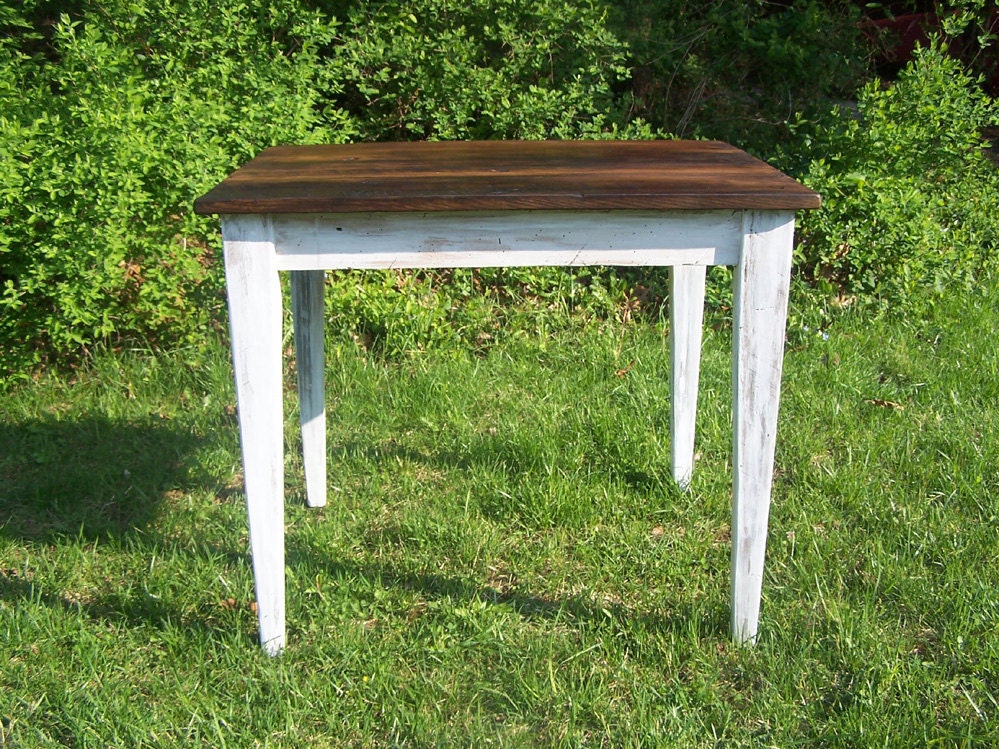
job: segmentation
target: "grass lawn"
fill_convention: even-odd
[[[730,331],[722,324],[705,331],[698,431],[699,460],[689,492],[678,491],[669,476],[668,352],[660,325],[579,325],[550,338],[514,338],[479,356],[437,351],[389,362],[346,344],[331,345],[328,360],[330,503],[323,510],[305,508],[289,367],[287,536],[289,648],[274,660],[258,648],[229,354],[221,345],[198,368],[184,365],[184,355],[103,355],[71,379],[50,376],[0,395],[0,747],[71,746],[843,746],[999,746],[999,284],[993,283],[918,320],[845,316],[824,336],[790,325],[759,644],[738,649],[727,639],[730,469]]]

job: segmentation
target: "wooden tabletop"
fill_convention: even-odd
[[[381,212],[389,211],[621,210],[806,209],[819,207],[820,195],[737,148],[718,141],[507,141],[368,143],[348,145],[286,146],[268,148],[194,203],[196,214]]]

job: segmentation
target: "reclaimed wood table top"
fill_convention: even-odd
[[[821,196],[767,164],[721,141],[503,141],[372,143],[341,145],[281,146],[266,149],[193,204],[197,214],[274,214],[421,211],[624,210],[714,210],[727,209],[792,210],[818,208]]]

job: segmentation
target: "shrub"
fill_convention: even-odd
[[[724,140],[762,155],[772,155],[776,144],[787,140],[789,124],[797,112],[810,112],[834,99],[849,98],[867,76],[868,50],[859,30],[857,3],[833,0],[786,3],[734,0],[691,2],[687,0],[615,0],[614,26],[631,47],[633,68],[632,111],[657,127],[681,137],[706,137]]]
[[[802,216],[797,264],[807,278],[846,294],[869,295],[884,304],[907,304],[917,285],[968,285],[997,252],[997,176],[979,152],[979,129],[996,121],[996,107],[939,45],[922,50],[894,87],[869,84],[859,94],[858,113],[819,106],[831,97],[847,97],[866,68],[853,11],[841,2],[760,3],[617,0],[611,19],[599,0],[423,0],[368,3],[351,0],[75,0],[27,0],[0,8],[0,373],[25,372],[43,362],[71,360],[96,344],[197,345],[224,315],[217,222],[192,215],[192,200],[268,144],[388,139],[653,137],[653,128],[632,116],[643,113],[676,134],[719,137],[769,156],[784,142],[776,161],[824,194],[825,207]],[[550,325],[553,308],[597,316],[630,313],[658,289],[637,289],[637,277],[608,270],[546,268],[392,274],[332,274],[329,293],[337,335],[361,337],[394,352],[434,345],[477,346],[497,335]],[[714,271],[708,298],[723,306],[729,292],[718,285],[723,269]],[[615,28],[633,43],[633,59],[615,32]],[[637,74],[632,91],[627,82],[629,62]],[[55,7],[72,13],[50,17]]]
[[[928,285],[939,290],[969,286],[986,265],[996,265],[999,247],[999,175],[982,151],[981,129],[999,120],[999,110],[938,42],[918,52],[893,85],[885,87],[875,80],[860,92],[856,113],[840,107],[821,120],[797,123],[802,150],[795,158],[785,157],[785,166],[800,172],[805,183],[823,194],[823,208],[802,215],[797,264],[807,277],[831,285],[842,294],[858,295],[875,304],[913,309],[916,289]]]
[[[263,146],[277,142],[305,142],[339,135],[317,127],[314,75],[318,45],[333,32],[330,24],[288,2],[272,3],[268,13],[253,11],[240,2],[197,1],[147,4],[120,1],[86,6],[80,18],[59,17],[39,54],[24,49],[40,46],[38,33],[30,46],[12,35],[0,51],[0,370],[21,371],[57,355],[71,357],[101,341],[133,339],[153,344],[198,342],[217,318],[221,302],[215,222],[192,215],[191,200]]]
[[[21,372],[46,361],[70,359],[98,343],[197,344],[223,314],[216,221],[192,215],[192,199],[267,145],[389,138],[594,137],[621,134],[610,111],[614,86],[624,74],[624,48],[607,30],[597,2],[419,0],[415,3],[346,3],[336,21],[327,8],[301,0],[182,0],[55,3],[28,0],[18,8],[0,7],[0,372]],[[544,271],[547,286],[565,284],[563,271]],[[72,14],[49,18],[53,8],[72,8]],[[628,133],[651,134],[639,125]]]
[[[538,3],[519,0],[390,0],[376,4],[356,3],[349,10],[328,71],[344,91],[331,93],[330,100],[357,114],[363,139],[416,139],[567,138],[602,129],[614,106],[612,86],[626,77],[624,45],[606,29],[604,11],[596,1],[542,0]]]

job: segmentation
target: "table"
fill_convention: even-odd
[[[731,635],[738,642],[753,642],[757,633],[771,489],[795,210],[819,207],[820,196],[746,153],[721,142],[657,141],[516,142],[484,141],[274,147],[267,149],[195,202],[196,213],[221,215],[234,370],[261,644],[269,654],[278,654],[285,646],[285,608],[281,270],[290,274],[307,501],[311,507],[326,504],[323,318],[324,271],[332,269],[522,266],[671,266],[671,459],[674,479],[684,486],[691,478],[706,266],[734,265],[733,408],[733,488],[731,538]]]

